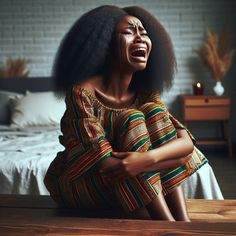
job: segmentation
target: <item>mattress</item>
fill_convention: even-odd
[[[44,185],[43,181],[47,168],[55,157],[57,152],[63,150],[63,148],[58,141],[58,136],[60,133],[59,127],[43,127],[21,128],[13,128],[6,126],[0,126],[0,194],[20,194],[43,195],[47,195],[49,194]]]

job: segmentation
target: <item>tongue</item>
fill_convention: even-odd
[[[131,55],[135,57],[144,57],[145,55],[146,54],[142,51],[136,51],[131,54]]]

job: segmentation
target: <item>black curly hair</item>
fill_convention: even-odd
[[[146,89],[155,90],[161,93],[164,88],[171,88],[173,77],[176,67],[176,61],[171,41],[167,32],[154,16],[141,7],[133,6],[122,8],[114,6],[105,5],[96,8],[86,13],[79,18],[65,36],[58,50],[54,64],[53,71],[53,77],[55,84],[56,90],[60,92],[71,88],[74,84],[79,83],[94,75],[102,74],[106,74],[111,64],[113,53],[115,28],[118,22],[126,15],[131,15],[136,17],[140,20],[147,31],[152,43],[152,49],[145,69],[134,73],[132,82],[130,88],[135,91]]]

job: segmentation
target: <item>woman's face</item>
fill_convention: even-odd
[[[118,42],[117,55],[122,69],[127,70],[133,72],[145,69],[147,64],[147,62],[152,46],[152,44],[147,32],[144,28],[140,20],[133,16],[125,16],[118,24],[116,28],[118,35]]]

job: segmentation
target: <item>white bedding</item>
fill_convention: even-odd
[[[6,126],[0,126],[0,194],[22,194],[43,195],[47,195],[49,194],[44,185],[43,180],[44,176],[49,165],[54,158],[56,153],[64,148],[58,143],[58,136],[60,132],[58,127],[49,127],[27,128],[10,128]]]
[[[203,166],[195,173],[191,176],[183,183],[183,187],[186,198],[193,199],[215,199],[222,200],[224,199],[221,191],[213,171],[210,165],[208,163]]]
[[[60,133],[59,127],[43,127],[21,128],[12,128],[8,126],[0,126],[0,194],[19,194],[42,195],[47,195],[49,194],[44,185],[43,180],[47,169],[52,160],[55,158],[57,152],[63,150],[63,148],[58,141],[58,136]],[[212,169],[207,163],[198,171],[189,178],[183,185],[185,192],[186,198],[224,199],[223,197]]]

